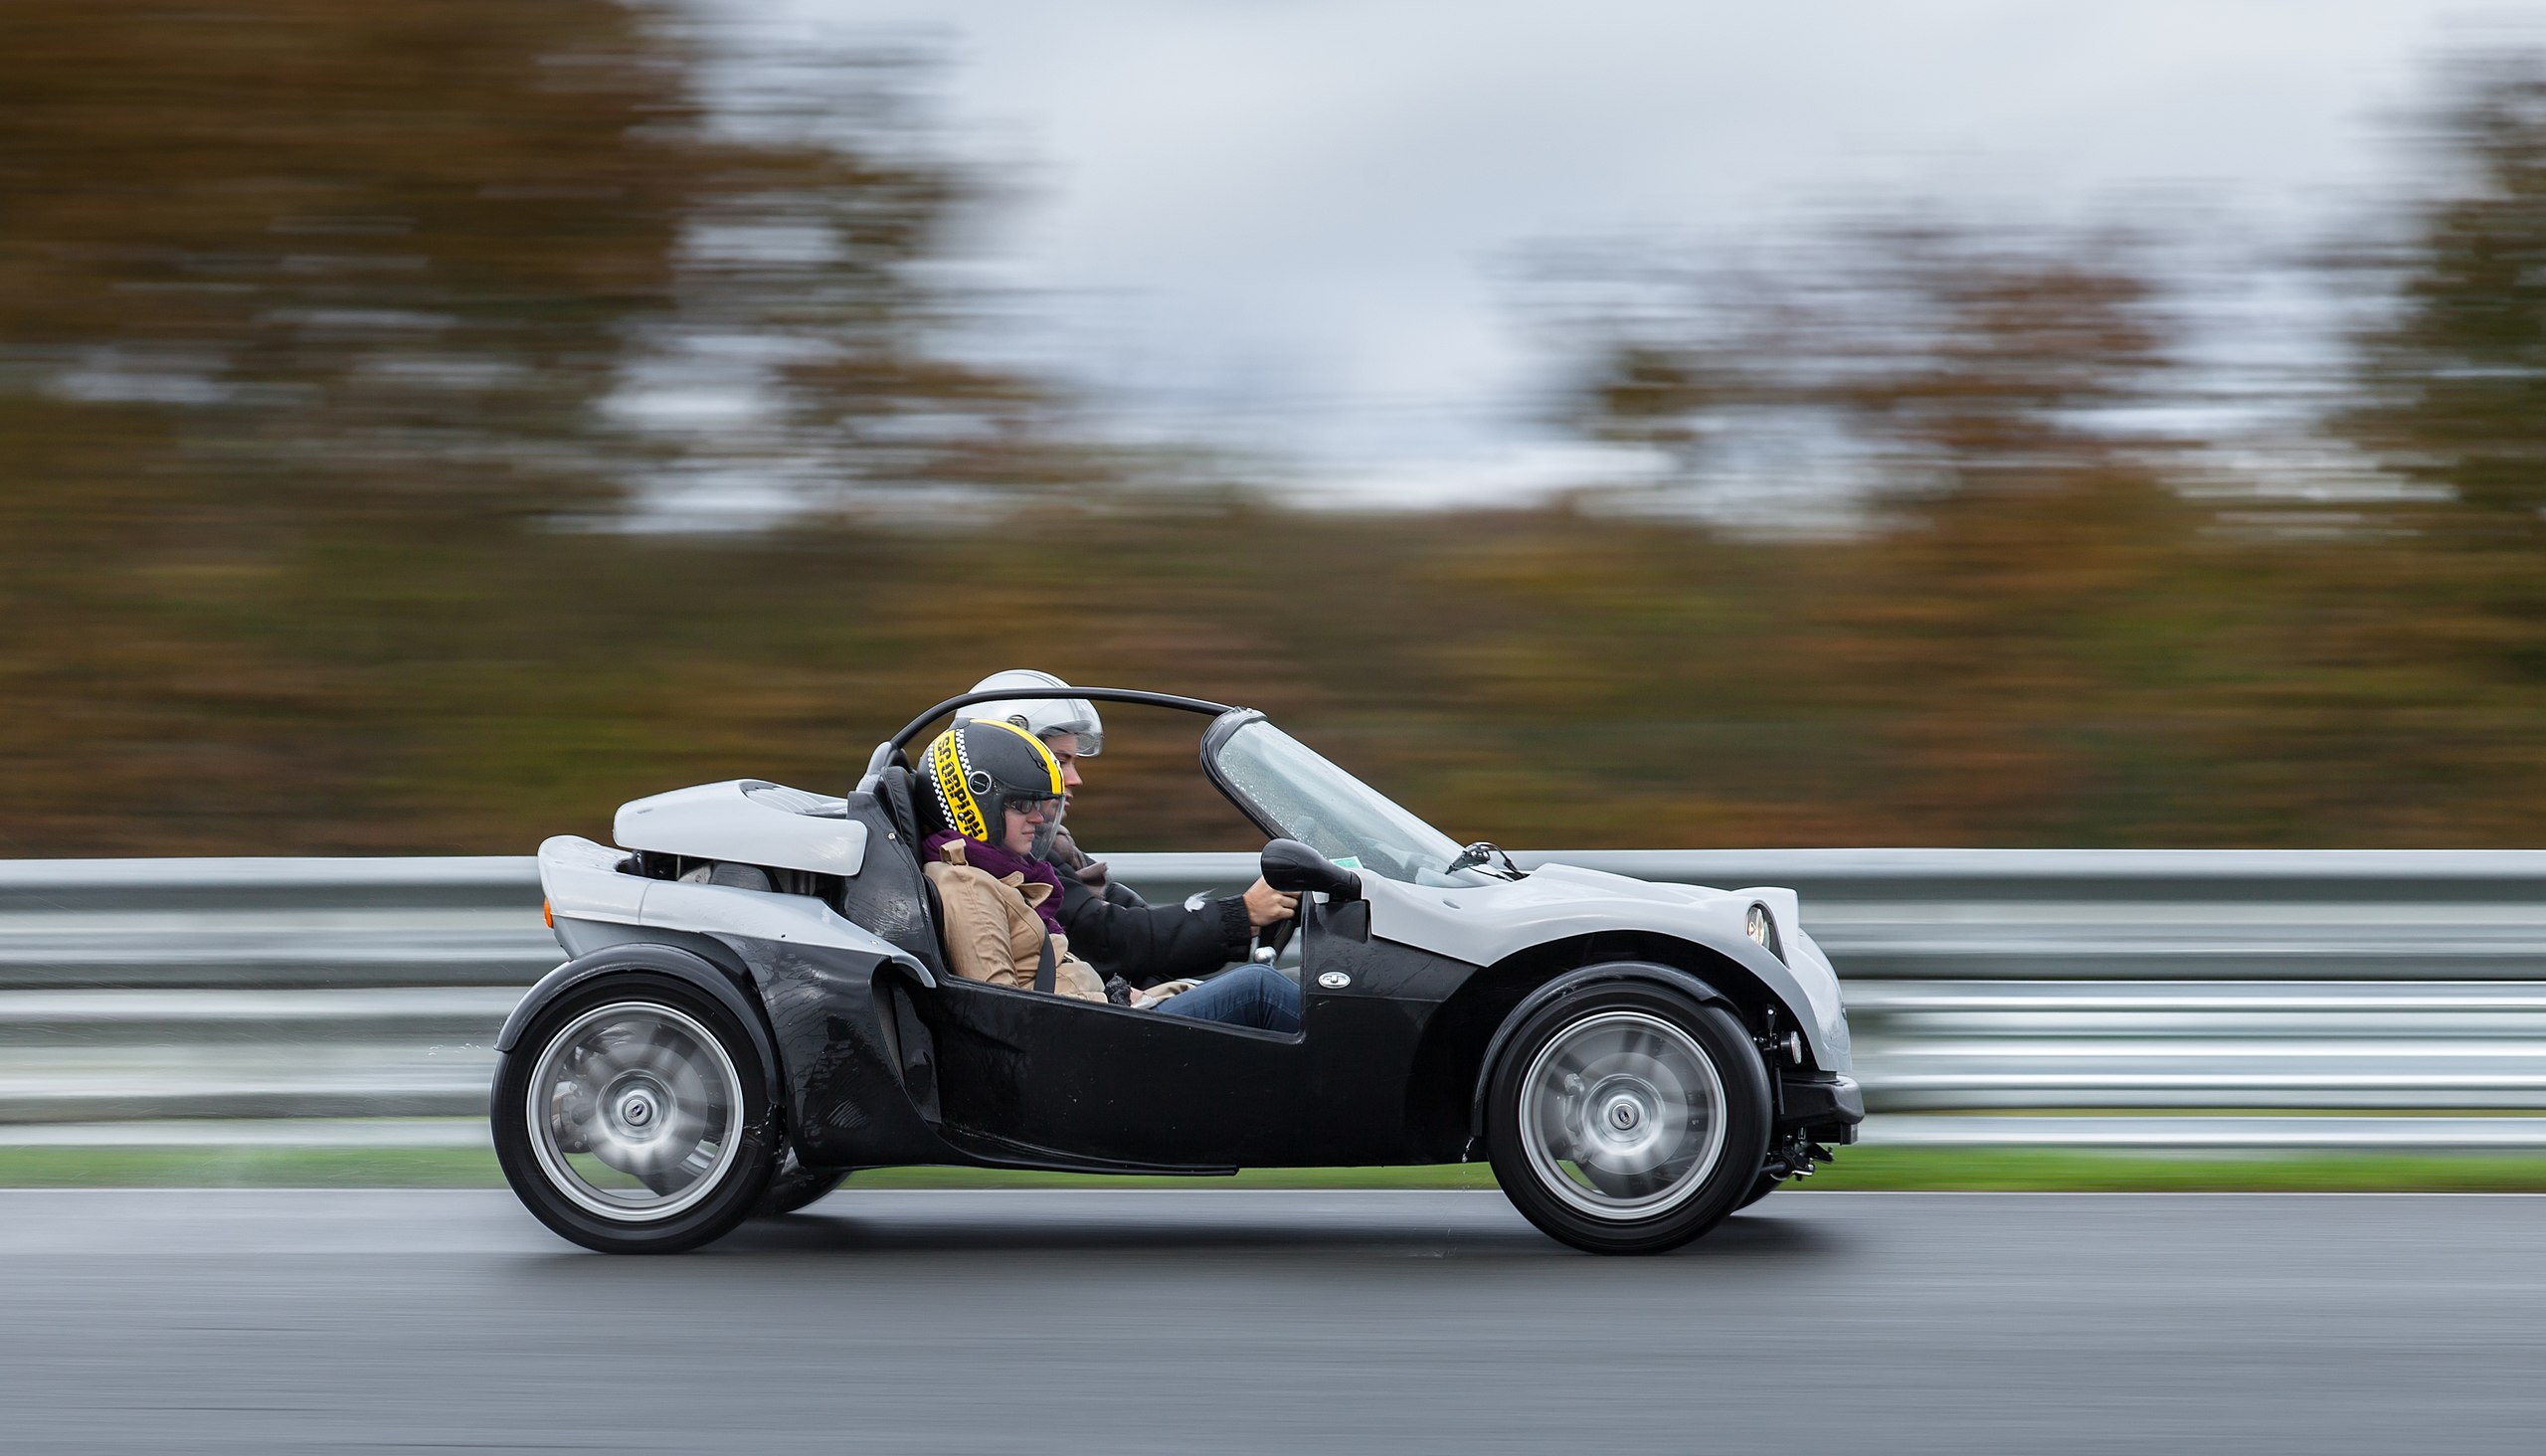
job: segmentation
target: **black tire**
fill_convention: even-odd
[[[849,1176],[849,1170],[827,1169],[810,1169],[797,1164],[790,1158],[771,1180],[753,1213],[754,1218],[780,1216],[798,1211],[819,1200],[838,1188]]]
[[[1750,1194],[1764,1163],[1772,1113],[1766,1071],[1752,1042],[1732,1014],[1657,984],[1621,982],[1557,999],[1523,1020],[1488,1073],[1488,1149],[1498,1182],[1519,1211],[1549,1236],[1581,1250],[1613,1254],[1657,1253],[1681,1246],[1709,1230]],[[1712,1117],[1689,1117],[1691,1108],[1710,1110]]]
[[[1734,1206],[1734,1212],[1752,1205],[1783,1184],[1785,1179],[1762,1171],[1749,1189]]]
[[[611,1253],[668,1253],[691,1249],[730,1232],[758,1206],[776,1165],[776,1145],[763,1067],[749,1035],[719,1001],[675,978],[634,971],[581,986],[535,1015],[511,1052],[500,1054],[489,1107],[494,1147],[507,1181],[528,1209],[554,1232],[585,1247]],[[622,1167],[584,1136],[599,1130],[606,1149],[637,1148],[648,1160],[686,1154],[671,1166]],[[530,1103],[534,1080],[550,1081],[543,1126],[534,1124]],[[578,1167],[620,1174],[636,1185],[607,1187],[579,1174]],[[570,1123],[558,1111],[576,1106],[570,1087],[590,1093],[587,1117]],[[635,1128],[653,1136],[652,1142],[621,1142],[607,1135]],[[576,1053],[591,1047],[611,1055],[599,1068]],[[612,1098],[621,1115],[610,1122],[601,1105]],[[540,1069],[554,1051],[560,1060],[543,1079]],[[605,1084],[596,1089],[579,1080],[587,1071]]]

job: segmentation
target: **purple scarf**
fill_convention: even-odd
[[[1034,909],[1050,934],[1063,933],[1058,914],[1063,893],[1057,870],[1049,862],[1020,856],[998,845],[967,837],[949,828],[929,835],[923,842],[923,860],[937,862],[942,846],[963,838],[966,843],[966,863],[1000,879],[1010,874],[1021,874],[1025,881],[1047,884],[1052,892]]]

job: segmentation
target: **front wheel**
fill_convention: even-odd
[[[1517,1030],[1489,1074],[1487,1145],[1497,1179],[1517,1208],[1544,1232],[1574,1247],[1599,1253],[1652,1253],[1678,1247],[1706,1232],[1752,1193],[1764,1160],[1772,1112],[1765,1069],[1737,1019],[1719,1006],[1700,1004],[1664,986],[1622,983],[1559,999],[1534,1012]]]
[[[719,1238],[751,1214],[770,1179],[775,1161],[764,1072],[751,1039],[722,1003],[673,978],[632,974],[605,978],[563,997],[535,1017],[514,1049],[499,1060],[490,1109],[494,1147],[507,1181],[530,1211],[559,1235],[596,1250],[627,1253],[680,1251]]]
[[[1749,1207],[1779,1187],[1785,1181],[1783,1176],[1763,1172],[1758,1175],[1750,1188],[1735,1204],[1734,1211]]]

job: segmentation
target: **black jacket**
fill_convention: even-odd
[[[1109,977],[1120,976],[1132,986],[1145,989],[1177,978],[1205,976],[1249,955],[1253,935],[1242,896],[1206,901],[1193,910],[1181,905],[1148,906],[1122,885],[1089,886],[1065,868],[1061,874],[1063,893],[1059,915],[1072,952]]]

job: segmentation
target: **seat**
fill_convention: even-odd
[[[936,974],[947,970],[933,891],[921,869],[918,848],[920,836],[911,832],[911,804],[906,771],[895,770],[905,776],[899,795],[901,813],[897,814],[890,784],[877,794],[853,793],[845,799],[845,818],[867,821],[869,828],[868,855],[861,871],[842,882],[840,914],[914,957]],[[898,845],[900,852],[881,852],[886,844]]]
[[[945,950],[945,935],[946,917],[940,893],[935,883],[927,878],[923,869],[921,884],[925,898],[928,916],[935,933],[942,965],[951,970],[953,963],[952,956]]]
[[[899,837],[916,860],[921,844],[935,826],[923,827],[911,772],[903,766],[893,764],[880,774],[878,797]]]

